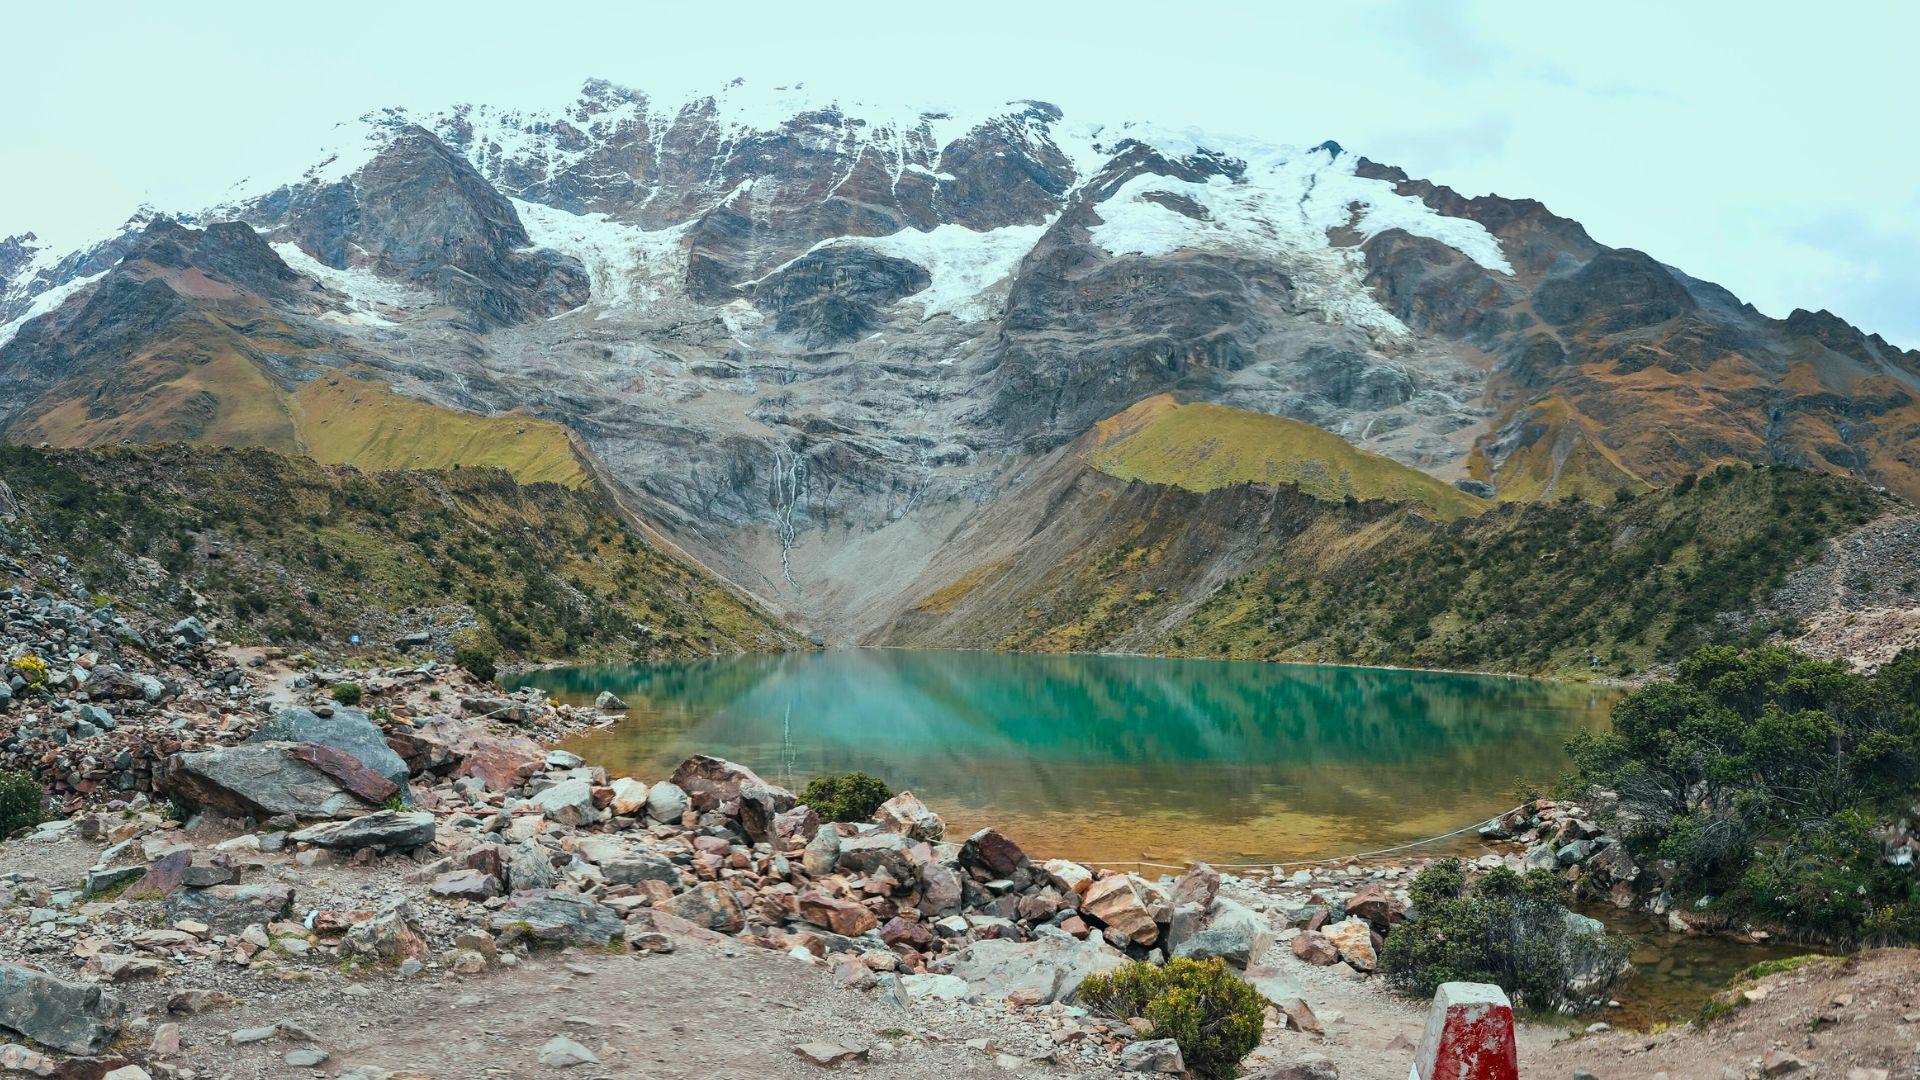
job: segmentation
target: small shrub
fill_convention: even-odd
[[[884,781],[863,772],[856,771],[842,774],[827,774],[811,780],[800,795],[798,801],[813,808],[824,820],[839,822],[865,822],[893,793]]]
[[[1090,976],[1080,984],[1079,995],[1090,1007],[1117,1018],[1143,1016],[1152,1024],[1154,1037],[1174,1039],[1191,1074],[1205,1078],[1228,1078],[1237,1075],[1239,1062],[1260,1044],[1264,1031],[1266,1000],[1257,990],[1233,973],[1221,959],[1197,960],[1181,957],[1161,967],[1145,962],[1132,962],[1107,974]]]
[[[331,697],[338,703],[345,706],[356,706],[361,702],[363,695],[363,689],[359,684],[351,682],[335,683],[330,690]]]
[[[1431,996],[1444,981],[1497,983],[1525,1008],[1542,1009],[1577,1007],[1608,988],[1620,971],[1627,949],[1569,912],[1564,884],[1547,871],[1530,871],[1525,877],[1499,868],[1468,884],[1462,863],[1447,858],[1420,872],[1409,890],[1413,918],[1390,933],[1380,956],[1380,968],[1393,988],[1420,997]]]
[[[483,682],[492,682],[497,676],[497,661],[495,655],[489,650],[479,645],[468,644],[458,646],[454,653],[454,663],[469,672],[473,677]]]
[[[45,660],[33,654],[25,654],[12,661],[13,670],[24,679],[30,688],[37,689],[44,687],[49,674],[49,666]]]
[[[19,829],[36,825],[45,820],[43,791],[38,781],[28,774],[19,772],[0,773],[0,839]]]
[[[1079,998],[1086,1007],[1105,1016],[1120,1020],[1143,1016],[1147,1006],[1163,986],[1160,967],[1147,963],[1129,963],[1106,973],[1090,975],[1083,980],[1078,991]]]

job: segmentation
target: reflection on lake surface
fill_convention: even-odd
[[[738,657],[690,664],[562,669],[533,673],[523,679],[564,701],[585,702],[610,689],[631,706],[627,720],[569,741],[567,747],[616,772],[658,779],[692,752],[721,754],[795,790],[819,773],[860,769],[918,793],[959,832],[993,823],[1035,854],[1091,860],[1272,860],[1345,854],[1433,835],[1505,810],[1517,779],[1548,782],[1565,768],[1564,742],[1575,732],[1603,727],[1611,692],[1563,684],[1426,672],[1146,658],[848,650]]]

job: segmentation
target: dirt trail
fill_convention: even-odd
[[[1655,1034],[1611,1032],[1564,1042],[1539,1057],[1541,1077],[1563,1077],[1579,1067],[1600,1080],[1652,1080],[1659,1077],[1741,1080],[1764,1075],[1858,1080],[1920,1077],[1920,950],[1883,948],[1847,958],[1814,960],[1799,969],[1761,979],[1734,992],[1739,1004],[1703,1026],[1688,1025]]]

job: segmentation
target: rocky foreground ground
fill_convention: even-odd
[[[196,618],[157,623],[86,602],[54,564],[0,593],[8,693],[0,703],[5,765],[41,776],[60,815],[0,845],[0,1025],[17,1036],[0,1050],[0,1070],[22,1075],[141,1077],[813,1076],[825,1069],[904,1077],[1135,1074],[1179,1069],[1177,1053],[1138,1019],[1096,1017],[1072,1000],[1080,978],[1136,958],[1221,957],[1271,1000],[1265,1041],[1246,1067],[1262,1077],[1403,1077],[1427,1010],[1387,994],[1370,975],[1381,935],[1406,915],[1403,888],[1418,862],[1334,865],[1240,877],[1199,866],[1159,879],[1030,856],[994,829],[956,838],[911,794],[898,795],[866,823],[832,824],[744,767],[696,756],[665,778],[616,777],[544,742],[612,716],[478,684],[441,664],[348,672],[223,644]],[[1794,972],[1777,998],[1750,997],[1705,1030],[1563,1039],[1576,1024],[1524,1026],[1520,1054],[1526,1075],[1912,1075],[1916,964],[1902,952],[1834,973]],[[1488,865],[1546,862],[1616,882],[1629,873],[1577,809],[1544,803],[1490,826]],[[360,709],[333,702],[329,689],[350,679],[363,693]]]

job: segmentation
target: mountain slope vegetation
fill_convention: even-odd
[[[520,482],[492,466],[372,474],[261,450],[170,445],[66,451],[0,445],[0,482],[12,491],[38,544],[68,557],[112,601],[166,615],[198,614],[233,639],[291,647],[346,644],[356,634],[369,645],[389,647],[401,635],[427,633],[435,647],[472,642],[511,660],[662,659],[795,646],[799,641],[745,599],[698,568],[635,537],[598,489]]]
[[[1682,657],[1703,643],[1756,641],[1776,627],[1736,624],[1720,618],[1755,607],[1795,569],[1824,551],[1828,539],[1882,513],[1890,503],[1865,484],[1786,466],[1751,467],[1727,465],[1648,496],[1622,496],[1605,508],[1579,499],[1504,507],[1477,518],[1438,528],[1406,516],[1356,531],[1347,543],[1288,553],[1231,582],[1162,640],[1179,651],[1249,659],[1317,660],[1567,674],[1590,669],[1621,676]]]
[[[1121,479],[1167,484],[1203,493],[1233,483],[1290,484],[1321,499],[1380,499],[1418,504],[1446,521],[1482,510],[1484,501],[1394,460],[1356,448],[1337,435],[1296,420],[1209,403],[1179,403],[1169,394],[1154,396],[1096,425],[1087,459],[1096,469]]]
[[[1123,485],[1089,468],[1032,484],[1034,501],[994,509],[951,545],[973,559],[936,563],[920,601],[895,617],[877,637],[887,642],[1058,651],[1136,651],[1239,659],[1358,663],[1572,675],[1624,675],[1677,659],[1702,643],[1758,641],[1779,626],[1729,617],[1756,607],[1795,568],[1825,552],[1829,539],[1885,512],[1893,502],[1860,482],[1785,466],[1727,466],[1663,490],[1640,495],[1627,488],[1606,506],[1571,496],[1552,503],[1504,504],[1479,515],[1441,522],[1417,505],[1379,501],[1327,502],[1287,485],[1234,484],[1204,493],[1138,481]]]

